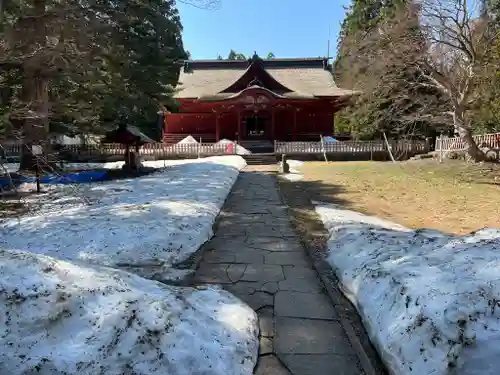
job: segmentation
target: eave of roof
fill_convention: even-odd
[[[327,58],[298,58],[276,59],[261,59],[255,56],[248,60],[193,60],[187,61],[179,79],[179,91],[175,94],[176,98],[208,100],[206,98],[226,99],[232,95],[221,95],[249,71],[249,67],[258,63],[271,78],[287,89],[280,91],[280,95],[290,98],[297,97],[304,98],[350,96],[354,92],[341,89],[336,86],[331,73],[327,68]],[[285,95],[283,91],[291,91]],[[234,92],[226,94],[239,94]]]
[[[263,59],[253,56],[255,57],[244,60],[220,60],[216,59],[196,60],[187,60],[183,63],[186,70],[195,69],[245,69],[255,61],[259,61],[263,64],[264,68],[285,68],[316,67],[321,67],[326,68],[328,60],[326,57],[322,57],[290,58],[285,58]]]
[[[197,100],[204,101],[222,101],[235,99],[244,95],[248,91],[258,89],[266,92],[270,95],[277,99],[317,99],[313,96],[308,94],[302,94],[294,92],[289,93],[281,94],[276,93],[268,89],[258,86],[252,86],[247,88],[236,93],[221,93],[210,95],[200,96]]]

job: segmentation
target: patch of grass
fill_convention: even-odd
[[[16,216],[22,214],[26,212],[26,209],[25,205],[21,202],[17,201],[4,201],[0,200],[0,219],[10,217]]]
[[[305,163],[303,167],[304,180],[293,183],[307,191],[310,199],[320,201],[339,203],[347,208],[388,219],[412,228],[427,228],[436,229],[450,233],[462,234],[486,227],[500,227],[500,166],[492,164],[472,165],[457,161],[452,161],[440,164],[433,160],[424,160],[401,163],[358,162]]]

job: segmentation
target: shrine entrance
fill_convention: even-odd
[[[247,139],[267,139],[270,135],[270,116],[266,115],[266,113],[260,112],[258,113],[253,113],[245,115],[243,119],[243,127],[244,131],[243,136]]]

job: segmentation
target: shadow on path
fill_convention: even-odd
[[[260,325],[260,358],[255,373],[259,375],[283,375],[330,374],[358,375],[363,373],[358,355],[351,345],[340,318],[338,307],[329,297],[297,233],[291,225],[288,207],[283,203],[280,191],[277,186],[274,167],[247,167],[240,175],[231,192],[220,215],[213,239],[204,246],[203,256],[195,275],[195,282],[221,284],[224,288],[239,297],[258,313]]]

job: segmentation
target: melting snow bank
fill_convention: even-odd
[[[405,375],[442,375],[451,373],[461,375],[497,375],[500,364],[500,230],[485,229],[466,236],[452,236],[429,230],[416,231],[350,211],[342,210],[330,205],[317,204],[316,209],[330,234],[328,261],[336,272],[348,297],[356,306],[362,317],[373,343],[377,346],[383,360],[392,374]]]
[[[292,182],[300,181],[303,179],[303,175],[301,169],[304,163],[305,162],[290,159],[286,161],[288,165],[291,173],[283,174],[282,177]],[[278,163],[282,169],[282,162]]]
[[[200,289],[172,287],[121,271],[104,267],[75,264],[36,254],[1,250],[0,255],[0,333],[0,373],[13,375],[38,374],[44,375],[61,374],[86,374],[189,375],[194,374],[221,375],[225,374],[250,375],[256,362],[258,346],[258,330],[256,313],[229,293],[214,287]]]
[[[24,217],[8,219],[0,223],[0,246],[5,249],[30,251],[66,260],[84,260],[91,263],[109,266],[130,267],[164,264],[171,265],[185,260],[212,236],[212,225],[241,169],[247,164],[240,156],[228,156],[176,162],[174,166],[157,173],[139,178],[89,184],[87,190],[76,191],[71,187],[54,188],[48,195],[34,198],[43,204],[40,210]],[[85,196],[90,205],[84,203],[81,196]]]

